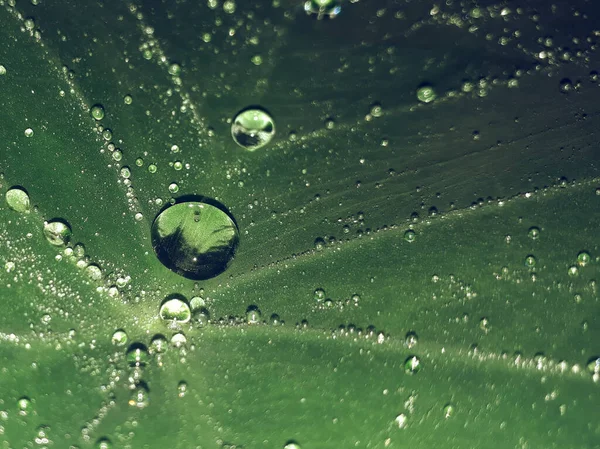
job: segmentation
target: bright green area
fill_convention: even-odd
[[[187,1],[138,6],[121,2],[26,2],[0,7],[0,259],[0,447],[227,448],[395,448],[468,447],[593,448],[599,445],[597,359],[600,354],[599,281],[600,245],[596,236],[600,213],[597,137],[600,98],[590,37],[599,14],[585,1],[556,6],[554,13],[540,1],[519,13],[486,1],[467,19],[458,4],[437,12],[429,4],[346,2],[335,20],[306,14],[302,2],[228,2],[218,5]],[[239,247],[227,271],[207,281],[191,281],[166,268],[155,256],[150,233],[155,218],[173,199],[213,198],[231,212],[239,231]],[[251,106],[270,111],[278,131],[260,151],[249,152],[232,140],[231,123],[237,113]],[[435,86],[436,100],[425,106],[414,93],[425,84]],[[54,246],[43,223],[69,223],[68,231],[56,229]],[[540,42],[553,52],[538,69]],[[578,36],[580,55],[561,48]],[[565,95],[559,88],[567,77],[572,88]]]

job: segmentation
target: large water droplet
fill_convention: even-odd
[[[66,245],[69,241],[71,237],[72,232],[70,227],[68,223],[63,220],[59,219],[54,219],[45,223],[43,230],[44,235],[48,241],[53,245],[58,246],[62,246]]]
[[[15,211],[20,212],[28,212],[30,207],[30,201],[29,196],[25,190],[19,187],[12,187],[7,191],[5,196],[8,206]]]
[[[158,258],[166,267],[187,278],[197,280],[209,279],[223,272],[233,258],[239,242],[239,235],[237,226],[229,215],[218,207],[206,203],[196,202],[187,202],[174,205],[166,209],[157,216],[152,226],[152,243]]]
[[[261,109],[251,108],[242,111],[236,116],[233,122],[231,130],[232,136],[235,142],[242,147],[250,151],[253,151],[269,143],[275,135],[275,127],[274,122],[269,113]]]
[[[341,0],[307,0],[304,4],[304,8],[307,14],[316,14],[318,19],[321,19],[325,17],[332,18],[336,17],[341,11]]]

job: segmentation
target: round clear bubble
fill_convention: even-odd
[[[273,119],[269,113],[262,109],[256,108],[249,108],[238,113],[233,122],[231,129],[232,136],[235,142],[242,147],[250,151],[253,151],[262,147],[269,143],[273,138],[275,134],[275,125]]]
[[[153,248],[159,260],[168,268],[184,277],[195,280],[205,280],[216,276],[226,270],[234,256],[239,242],[239,232],[237,226],[230,216],[220,208],[204,202],[184,202],[168,207],[159,214],[154,221],[151,232]]]
[[[61,219],[54,219],[49,221],[44,224],[43,232],[45,236],[49,243],[56,246],[63,246],[67,244],[70,240],[72,233],[71,229],[68,223]]]
[[[8,206],[15,211],[23,213],[24,212],[28,212],[30,208],[30,199],[28,194],[23,188],[19,187],[12,187],[7,191],[5,196]]]

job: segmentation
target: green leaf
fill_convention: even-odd
[[[0,321],[0,439],[5,447],[189,448],[232,447],[326,448],[535,447],[588,448],[598,447],[597,397],[600,378],[599,243],[595,236],[599,218],[598,98],[597,8],[588,2],[529,2],[518,8],[502,3],[346,2],[212,2],[34,2],[0,5],[0,194],[0,296],[4,308]],[[240,112],[257,109],[267,113],[261,126],[234,121]],[[177,214],[188,200],[207,205],[208,215]],[[198,276],[198,259],[215,265]]]

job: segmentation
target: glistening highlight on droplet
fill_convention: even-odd
[[[168,268],[186,278],[197,280],[202,280],[214,277],[226,270],[234,256],[239,242],[239,234],[237,226],[231,217],[220,208],[204,202],[184,202],[169,207],[161,212],[154,221],[151,232],[153,248],[159,260]]]

